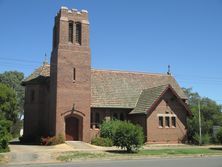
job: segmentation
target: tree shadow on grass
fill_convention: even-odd
[[[222,146],[218,147],[211,147],[208,149],[213,150],[222,151]]]
[[[22,143],[18,140],[13,140],[9,142],[9,145],[36,145],[37,146],[41,144],[34,142],[24,142]]]
[[[23,145],[19,142],[21,141],[10,141],[9,144],[12,145]]]
[[[138,152],[128,152],[125,150],[108,150],[104,152],[106,152],[116,154],[135,154]]]

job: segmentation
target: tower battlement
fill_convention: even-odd
[[[55,21],[53,33],[53,52],[58,45],[68,45],[65,47],[80,47],[78,46],[85,47],[89,47],[89,28],[88,11],[86,10],[82,10],[80,11],[76,9],[69,9],[66,7],[62,6],[55,17]]]
[[[56,16],[56,18],[60,17],[59,18],[65,21],[72,20],[79,21],[83,23],[84,24],[89,24],[88,19],[88,11],[83,9],[84,10],[73,9],[75,8],[71,9],[68,9],[68,7],[62,6]]]

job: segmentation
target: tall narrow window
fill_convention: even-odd
[[[94,124],[93,116],[93,112],[91,110],[90,117],[90,128],[93,129],[93,122]]]
[[[76,70],[77,69],[73,68],[73,81],[77,80],[76,79]]]
[[[120,120],[123,121],[125,120],[124,115],[122,112],[120,115]]]
[[[167,116],[165,118],[165,127],[170,127],[170,118],[171,117]]]
[[[163,127],[163,117],[161,116],[159,116],[159,127]]]
[[[176,127],[176,117],[174,115],[172,118],[171,116],[172,122],[172,126],[175,127]]]
[[[95,118],[95,127],[98,128],[99,128],[100,122],[100,114],[98,113],[96,113]]]
[[[35,100],[35,91],[33,90],[32,89],[30,97],[31,95],[30,100],[32,102],[36,101]]]
[[[81,23],[77,22],[76,25],[76,37],[75,35],[76,39],[75,37],[76,43],[77,43],[81,45],[81,37],[82,39],[81,35],[82,31]]]
[[[72,42],[73,44],[73,22],[71,20],[69,23],[69,27],[68,32],[69,32],[68,36],[69,42]]]

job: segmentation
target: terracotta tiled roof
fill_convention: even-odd
[[[46,62],[44,62],[43,65],[38,68],[29,76],[23,80],[23,83],[30,81],[37,78],[38,77],[42,76],[43,77],[49,77],[50,75],[50,65]]]
[[[171,75],[163,74],[152,74],[148,73],[128,72],[120,71],[102,70],[98,70],[92,69],[91,78],[91,96],[92,94],[91,103],[91,107],[118,108],[135,108],[138,100],[142,91],[142,90],[163,85],[168,85],[170,84],[180,97],[184,99],[188,99],[187,98],[183,91]],[[50,64],[46,64],[35,70],[29,77],[24,80],[24,83],[34,79],[39,76],[50,77]]]
[[[187,98],[183,91],[179,86],[175,80],[171,75],[163,74],[151,74],[147,73],[127,72],[120,71],[98,70],[94,70],[93,68],[91,77],[92,81],[92,101],[91,103],[92,107],[106,107],[115,108],[113,107],[120,108],[135,108],[137,102],[142,91],[142,90],[163,85],[169,85],[169,83],[181,98],[187,99]]]
[[[147,112],[154,103],[168,87],[170,85],[163,85],[161,86],[155,87],[142,90],[142,91],[139,98],[135,108],[130,112],[130,114],[145,113]]]

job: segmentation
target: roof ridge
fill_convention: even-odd
[[[47,68],[46,66],[51,66],[46,62],[45,62],[38,68],[41,68],[41,72],[40,70],[39,75],[42,75],[42,71],[43,73],[46,67]]]
[[[161,73],[154,73],[144,72],[132,71],[118,70],[110,70],[106,69],[108,70],[104,69],[95,69],[93,68],[90,70],[95,71],[109,72],[118,73],[123,73],[138,74],[152,75],[167,76],[171,76],[172,78],[172,76],[167,74]]]
[[[172,75],[170,75],[163,73],[155,73],[143,72],[135,71],[119,70],[115,70],[103,69],[99,69],[91,68],[92,71],[98,71],[105,72],[120,73],[136,74],[147,75],[162,76],[167,76],[172,77]],[[41,74],[42,70],[43,72],[45,66],[47,66],[51,67],[51,66],[50,64],[46,62],[47,63],[45,63],[39,67],[34,70],[35,71],[39,69],[40,68],[41,68],[41,72],[38,74]]]
[[[171,86],[172,88],[171,84],[164,84],[160,85],[157,86],[151,87],[150,87],[142,90],[147,90],[157,88],[166,86],[165,87]]]

